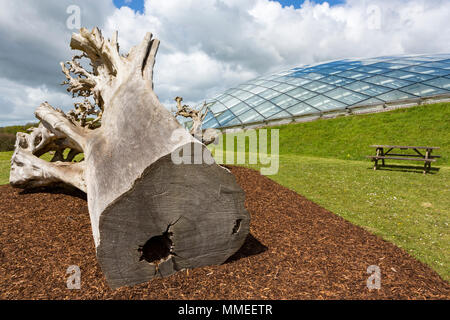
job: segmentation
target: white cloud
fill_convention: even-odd
[[[161,101],[168,107],[174,104],[173,98],[178,95],[184,98],[185,102],[196,103],[261,74],[269,73],[298,65],[349,57],[369,57],[394,54],[450,52],[450,3],[445,0],[348,0],[344,5],[332,6],[305,1],[301,8],[283,7],[277,2],[265,0],[146,0],[144,14],[137,13],[126,7],[111,9],[111,2],[84,1],[83,12],[89,11],[89,17],[82,21],[82,25],[96,23],[104,29],[105,36],[109,36],[113,30],[119,30],[119,42],[124,53],[140,41],[148,30],[161,40],[161,44],[155,68],[155,90]],[[38,88],[44,81],[50,93],[57,89],[51,85],[62,80],[57,62],[70,56],[68,50],[69,32],[60,25],[59,9],[51,8],[48,1],[44,9],[36,2],[21,11],[8,2],[0,0],[0,4],[5,4],[0,15],[0,30],[15,28],[13,34],[0,31],[2,50],[0,54],[0,76]],[[0,104],[0,120],[3,116],[3,108]],[[26,21],[24,26],[16,20]]]
[[[66,109],[72,105],[71,97],[60,84],[64,79],[58,62],[69,60],[72,55],[69,46],[71,34],[74,30],[68,29],[66,23],[69,15],[66,11],[70,5],[76,5],[80,7],[80,19],[83,26],[92,27],[98,23],[103,24],[104,16],[112,14],[115,9],[110,0],[91,1],[87,0],[41,0],[37,1],[27,0],[0,0],[0,41],[1,45],[0,56],[0,125],[11,124],[21,124],[34,119],[34,109],[44,100],[53,101],[55,106]]]
[[[173,103],[171,98],[180,95],[189,100],[199,102],[204,99],[258,75],[298,65],[349,57],[369,57],[393,54],[450,52],[450,5],[448,1],[418,0],[403,1],[397,0],[377,0],[371,1],[349,0],[344,5],[331,6],[327,3],[319,4],[307,1],[298,10],[291,7],[282,7],[279,3],[266,0],[201,0],[146,0],[144,14],[135,13],[127,7],[117,11],[106,21],[105,28],[110,31],[120,29],[119,38],[125,45],[125,49],[141,40],[146,31],[152,31],[161,41],[155,72],[155,89],[162,102]]]
[[[67,106],[71,105],[73,100],[70,95],[64,93],[52,91],[45,85],[41,85],[37,87],[24,85],[4,78],[0,78],[0,104],[2,113],[0,120],[0,126],[19,124],[24,124],[28,122],[35,122],[39,121],[34,116],[34,111],[42,102],[46,101],[55,106]]]

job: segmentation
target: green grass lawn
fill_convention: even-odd
[[[362,227],[399,246],[421,261],[429,265],[445,279],[450,281],[450,271],[448,267],[450,262],[450,236],[449,232],[450,212],[450,167],[441,165],[438,173],[423,175],[421,169],[408,171],[394,170],[373,170],[370,161],[354,161],[295,155],[281,155],[278,174],[268,177],[300,194],[349,221]],[[262,165],[246,165],[258,170]]]
[[[404,249],[421,261],[429,265],[448,281],[450,280],[450,235],[449,231],[450,213],[450,103],[442,103],[383,113],[347,117],[274,127],[280,130],[280,152],[278,173],[268,177],[293,190],[353,223],[359,225]],[[368,148],[372,144],[396,144],[438,146],[442,148],[435,153],[443,156],[434,166],[440,170],[423,176],[422,169],[409,169],[395,168],[372,170],[372,163],[364,157],[374,153],[374,149]],[[12,152],[0,153],[0,184],[8,183],[9,163]],[[257,169],[266,165],[245,165]],[[403,165],[417,165],[417,163],[399,162]]]
[[[0,152],[0,185],[7,184],[9,183],[10,160],[13,153],[13,151],[9,151],[11,152]]]
[[[381,113],[346,117],[273,127],[279,130],[279,144],[280,156],[278,173],[268,177],[304,196],[353,223],[359,225],[404,249],[421,261],[429,265],[445,279],[450,281],[450,231],[450,103],[439,103]],[[372,162],[364,157],[376,151],[368,146],[374,144],[426,145],[442,147],[434,153],[443,157],[431,165],[439,170],[426,175],[422,174],[422,163],[386,160],[386,164],[399,164],[418,168],[383,168],[374,172]],[[258,169],[267,165],[254,165],[246,164],[247,167]],[[236,151],[243,153],[244,149],[235,147]]]
[[[375,149],[368,146],[376,144],[414,145],[437,146],[442,148],[435,153],[443,156],[435,163],[450,165],[450,103],[439,103],[437,104],[420,106],[381,113],[352,116],[344,116],[332,119],[324,119],[311,122],[285,125],[270,127],[280,130],[279,150],[281,154],[291,154],[348,160],[366,160],[366,155],[375,154]]]

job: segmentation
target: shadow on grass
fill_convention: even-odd
[[[378,165],[377,170],[388,171],[406,172],[417,173],[423,174],[424,168],[423,166],[405,165],[397,165],[393,164],[391,165],[383,165],[385,166]],[[438,167],[430,167],[432,168],[428,169],[427,174],[435,174],[439,172],[440,168]],[[373,170],[373,166],[369,168],[366,168],[372,170]]]
[[[259,254],[264,252],[267,251],[268,247],[264,245],[251,234],[249,233],[246,238],[245,242],[237,252],[226,260],[224,264],[233,262],[234,261],[247,257]]]

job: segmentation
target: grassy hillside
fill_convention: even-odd
[[[367,146],[374,144],[391,144],[421,146],[440,146],[439,154],[443,156],[440,163],[450,164],[450,103],[435,104],[419,106],[407,109],[399,109],[394,111],[382,113],[343,117],[298,124],[275,127],[280,129],[280,154],[298,154],[340,159],[363,160],[367,154],[375,151]]]
[[[27,129],[33,126],[37,126],[37,123],[27,123],[26,125],[8,126],[4,127],[0,127],[0,133],[6,133],[15,135],[18,132],[26,132]]]
[[[14,146],[17,132],[26,132],[27,129],[38,124],[29,123],[28,124],[21,126],[14,126],[0,127],[0,152],[9,151],[14,150]]]
[[[450,103],[438,103],[440,104],[426,105],[381,113],[341,117],[310,122],[277,126],[270,128],[280,130],[280,154],[291,154],[348,160],[365,160],[366,155],[374,154],[375,150],[369,146],[375,144],[385,144],[437,146],[442,149],[435,152],[443,157],[436,163],[450,165]]]
[[[273,127],[279,130],[280,138],[279,143],[280,153],[278,173],[268,177],[293,190],[357,225],[361,226],[403,248],[418,259],[434,268],[445,279],[450,280],[450,208],[450,103],[441,103],[382,113],[346,117]],[[442,148],[435,152],[443,157],[432,166],[440,169],[424,176],[420,166],[415,169],[418,163],[402,161],[396,163],[412,167],[406,168],[398,167],[381,169],[374,172],[372,163],[364,157],[375,152],[370,144],[396,144],[438,146]],[[253,165],[245,165],[256,169],[269,166],[259,164]],[[388,164],[396,162],[389,160]]]

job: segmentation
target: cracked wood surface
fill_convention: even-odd
[[[11,167],[10,181],[12,186],[24,188],[62,183],[70,184],[87,193],[90,219],[98,260],[111,288],[143,282],[158,275],[155,271],[157,266],[161,274],[168,275],[183,269],[222,263],[241,247],[249,230],[249,216],[244,207],[244,193],[230,173],[212,160],[193,165],[193,157],[179,164],[172,162],[172,154],[191,148],[201,150],[202,156],[213,159],[208,149],[180,125],[172,114],[162,106],[153,90],[152,75],[159,42],[148,32],[142,42],[131,49],[128,55],[120,55],[116,32],[111,40],[105,39],[97,27],[90,31],[82,28],[78,34],[72,34],[71,49],[83,51],[70,61],[61,64],[68,92],[88,100],[75,105],[75,110],[66,114],[45,102],[36,109],[36,116],[42,123],[29,134],[18,134]],[[140,256],[139,248],[151,238],[162,234],[169,224],[179,219],[172,227],[173,254],[158,265],[139,260]],[[38,157],[48,151],[56,152],[52,162],[46,162]],[[78,60],[84,58],[89,59],[92,70],[85,70]],[[74,155],[83,152],[83,162],[72,162]],[[237,220],[242,221],[238,232],[232,233]],[[87,121],[87,115],[96,115],[95,120]],[[70,148],[69,154],[65,159],[62,152]]]

